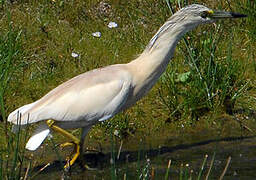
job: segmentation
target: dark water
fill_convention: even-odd
[[[221,175],[227,162],[228,157],[231,156],[231,161],[223,179],[256,179],[256,136],[249,136],[245,137],[230,137],[204,140],[193,143],[178,144],[167,147],[168,141],[166,139],[163,147],[149,148],[150,145],[143,144],[139,150],[131,151],[122,150],[118,161],[117,159],[113,165],[110,162],[112,152],[101,153],[89,152],[85,154],[83,158],[90,167],[97,168],[97,170],[84,170],[78,163],[67,173],[62,170],[62,168],[65,162],[57,161],[51,162],[50,165],[34,178],[39,179],[91,179],[113,179],[112,177],[116,172],[117,176],[117,179],[124,179],[124,175],[128,179],[138,179],[139,175],[148,171],[150,179],[163,179],[166,173],[169,160],[171,160],[171,164],[169,174],[169,179],[179,179],[181,163],[185,168],[188,163],[187,172],[193,170],[192,177],[196,180],[206,154],[208,155],[204,171],[203,171],[201,179],[205,179],[207,173],[214,153],[216,153],[209,179],[218,179]],[[38,171],[43,165],[34,168],[32,174]],[[115,156],[116,158],[117,153],[116,151]]]

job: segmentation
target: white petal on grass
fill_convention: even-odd
[[[48,140],[50,140],[54,137],[53,136],[50,132],[47,137]]]
[[[116,22],[109,22],[108,27],[111,28],[116,28],[118,26]]]
[[[91,34],[93,35],[92,36],[100,38],[98,37],[101,37],[101,33],[99,32],[95,32]]]
[[[74,52],[72,52],[71,55],[73,58],[76,58],[80,55]]]
[[[117,130],[115,130],[114,133],[115,136],[119,136],[119,131]]]

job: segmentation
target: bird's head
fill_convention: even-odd
[[[202,5],[196,4],[192,4],[181,9],[172,16],[171,18],[176,20],[176,22],[180,22],[183,21],[187,25],[191,25],[192,27],[196,26],[200,24],[208,23],[212,23],[217,20],[219,19],[232,18],[239,18],[246,17],[246,15],[237,13],[223,11],[215,10],[209,8]]]
[[[181,38],[185,33],[193,29],[199,25],[201,24],[212,23],[219,19],[232,18],[239,18],[246,17],[246,15],[237,13],[221,11],[211,9],[202,5],[196,4],[192,4],[181,9],[171,16],[158,31],[153,37],[147,47],[147,49],[152,49],[153,46],[157,47],[157,44],[165,42],[168,42],[167,39],[170,38],[175,40],[175,42]]]

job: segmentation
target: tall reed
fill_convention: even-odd
[[[12,23],[10,11],[6,10],[7,17],[8,21],[8,28],[7,32],[1,31],[0,36],[0,105],[1,109],[0,110],[0,114],[4,124],[3,128],[5,133],[5,143],[4,148],[0,150],[1,152],[0,163],[0,179],[19,179],[22,175],[23,171],[24,159],[24,147],[21,145],[27,136],[27,131],[24,133],[19,132],[17,134],[13,135],[10,131],[8,127],[6,111],[5,106],[5,94],[8,89],[9,82],[12,80],[12,76],[15,71],[19,65],[20,60],[22,56],[22,50],[21,37],[22,31],[14,28]]]

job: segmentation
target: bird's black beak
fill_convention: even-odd
[[[212,19],[216,19],[231,18],[243,18],[248,16],[243,14],[231,12],[219,11],[211,11],[210,16]]]

